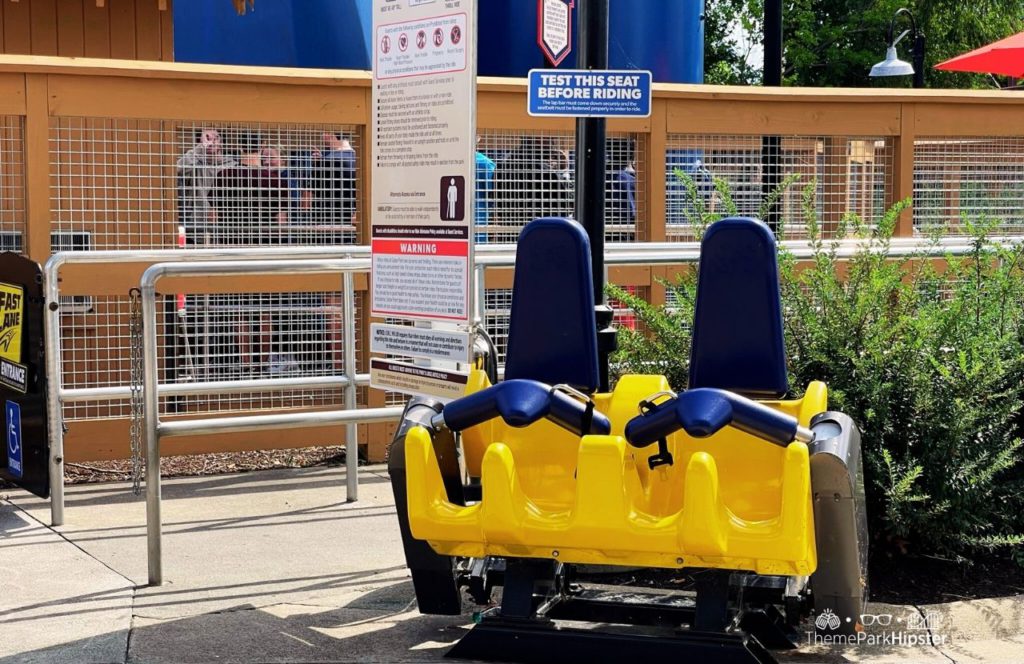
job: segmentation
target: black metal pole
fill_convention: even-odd
[[[605,264],[604,260],[605,222],[606,118],[578,118],[576,122],[576,151],[575,216],[586,230],[590,240],[598,335],[600,383],[599,391],[609,390],[608,356],[616,347],[614,328],[610,327],[613,315],[611,308],[605,305]],[[609,0],[578,0],[578,42],[577,65],[578,69],[603,70],[608,69],[609,15]]]
[[[887,32],[887,45],[891,47],[895,46],[896,40],[895,23],[901,15],[905,15],[911,24],[909,32],[913,41],[911,53],[911,61],[914,71],[912,84],[914,88],[924,88],[925,36],[923,31],[919,30],[914,14],[910,9],[903,7],[896,10],[889,24]]]
[[[576,118],[576,170],[575,215],[590,236],[595,301],[598,305],[604,302],[604,247],[606,128],[606,118]],[[579,5],[579,47],[577,59],[578,69],[603,70],[608,68],[608,16],[609,0],[580,0]]]
[[[914,41],[912,53],[912,64],[914,68],[913,83],[913,88],[924,88],[925,84],[924,80],[925,58],[925,35],[917,30],[914,36]]]
[[[783,52],[783,19],[782,0],[764,0],[764,29],[763,86],[782,86]],[[762,195],[764,199],[771,195],[782,181],[780,160],[781,140],[779,136],[762,136]],[[780,226],[780,215],[778,203],[768,209],[765,220],[774,233],[778,234]]]

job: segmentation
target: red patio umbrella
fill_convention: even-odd
[[[1019,78],[1024,76],[1024,31],[935,65],[936,69],[948,71],[957,71],[996,74]]]

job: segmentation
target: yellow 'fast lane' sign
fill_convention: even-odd
[[[24,289],[19,286],[4,283],[0,283],[0,358],[16,363],[20,363],[22,356],[22,338],[24,299]]]

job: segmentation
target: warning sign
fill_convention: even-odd
[[[446,0],[442,2],[400,2],[374,0],[375,43],[372,127],[374,146],[371,217],[372,239],[371,311],[373,315],[469,323],[469,319],[475,153],[476,0]]]
[[[470,360],[469,351],[469,336],[467,332],[382,324],[371,324],[371,352],[402,356],[424,357],[453,362],[466,362]]]
[[[468,319],[468,298],[465,292],[468,281],[468,243],[463,241],[446,241],[411,239],[373,239],[372,244],[372,269],[374,292],[374,314],[421,319],[433,319],[462,322]]]
[[[456,399],[465,395],[468,374],[453,371],[414,365],[376,358],[371,360],[370,374],[371,384],[378,388],[415,395],[434,397],[447,400]]]

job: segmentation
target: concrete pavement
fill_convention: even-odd
[[[471,606],[459,618],[419,616],[404,564],[390,487],[384,467],[361,468],[359,503],[344,503],[344,469],[324,468],[165,480],[163,490],[165,584],[158,588],[146,587],[145,504],[123,484],[81,485],[67,488],[67,526],[48,529],[49,504],[17,490],[0,497],[0,664],[47,663],[244,663],[437,661],[471,624]],[[933,607],[872,606],[875,613],[915,622],[915,634],[928,630],[946,638],[938,647],[894,641],[848,646],[811,645],[781,658],[793,662],[1024,662],[1024,597],[955,603]],[[882,638],[884,629],[868,630]]]

